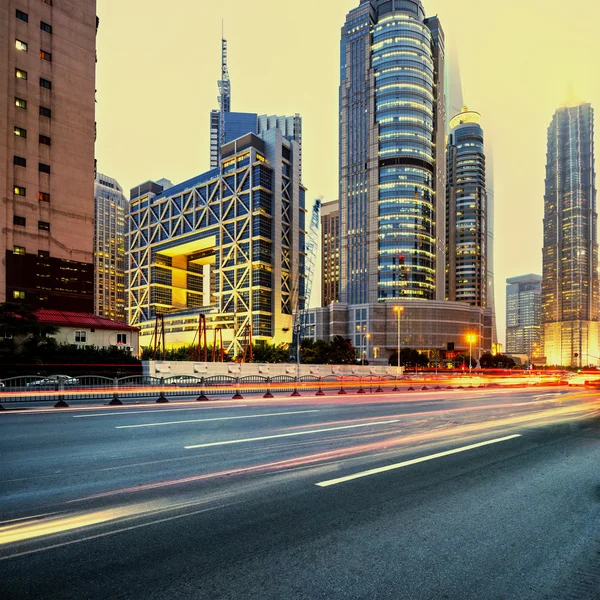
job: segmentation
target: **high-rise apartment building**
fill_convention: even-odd
[[[3,229],[0,238],[0,301],[23,301],[33,307],[92,312],[94,307],[93,274],[94,200],[95,78],[97,17],[95,0],[73,0],[66,2],[3,0],[0,6],[0,74],[4,90],[0,92],[0,186],[3,208]]]
[[[447,166],[446,202],[446,300],[465,302],[473,306],[487,307],[490,293],[494,291],[488,289],[488,266],[491,262],[490,250],[488,246],[488,215],[489,211],[486,181],[486,160],[484,150],[484,136],[479,113],[469,110],[465,107],[462,112],[453,118],[450,124],[450,134],[448,138],[446,158]]]
[[[322,276],[321,289],[321,306],[327,306],[333,302],[339,302],[340,264],[340,222],[339,201],[336,200],[322,204],[321,209],[321,248],[322,252],[321,263],[321,272]]]
[[[599,333],[599,304],[598,253],[594,150],[594,113],[590,103],[559,107],[548,130],[548,140],[544,208],[544,226],[542,310],[544,353],[549,364],[558,365],[584,366],[598,362],[600,344]]]
[[[506,279],[506,351],[510,354],[526,354],[530,362],[543,357],[543,351],[541,340],[541,288],[542,276],[530,274]]]
[[[251,333],[252,339],[280,343],[292,341],[293,311],[303,310],[306,296],[306,225],[305,190],[301,182],[298,147],[284,137],[279,129],[272,129],[259,136],[248,134],[222,147],[220,167],[162,191],[152,181],[133,189],[130,207],[130,224],[128,236],[128,299],[129,323],[141,327],[141,345],[150,345],[157,316],[164,316],[167,346],[191,344],[197,332],[199,315],[204,313],[210,329],[221,332],[225,349],[232,357],[240,354]]]
[[[124,322],[126,318],[125,309],[125,230],[128,213],[128,202],[121,187],[116,180],[97,172],[95,183],[95,224],[94,247],[94,278],[95,314],[115,321]]]

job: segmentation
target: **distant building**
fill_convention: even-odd
[[[94,307],[93,266],[94,210],[94,175],[96,36],[98,24],[95,1],[82,0],[34,2],[19,0],[2,0],[0,11],[1,80],[4,91],[0,91],[0,194],[2,200],[2,231],[0,235],[0,301],[22,301],[30,306],[92,312]]]
[[[230,356],[239,356],[249,338],[277,343],[292,342],[293,310],[303,310],[305,301],[306,231],[305,189],[300,180],[300,165],[297,145],[287,140],[277,128],[259,135],[249,134],[222,147],[220,167],[163,191],[151,181],[132,190],[128,239],[128,302],[129,324],[141,327],[141,345],[150,347],[157,318],[165,321],[166,345],[179,346],[193,343],[198,331],[199,314],[205,315],[211,338],[222,335],[224,347]]]
[[[94,283],[95,295],[94,311],[97,315],[105,317],[115,321],[125,322],[125,228],[128,211],[128,202],[121,187],[116,180],[97,172],[95,183],[95,224],[94,247]]]
[[[506,352],[510,354],[526,354],[531,362],[543,358],[543,350],[541,342],[541,288],[542,276],[530,274],[507,279],[506,298]]]
[[[599,321],[600,301],[594,149],[594,113],[590,104],[576,104],[559,108],[555,113],[548,131],[548,140],[544,210],[544,232],[542,298],[542,315],[544,351],[548,364],[580,367],[599,363],[600,333]]]
[[[322,276],[321,291],[322,297],[321,306],[327,306],[333,302],[339,302],[340,266],[340,223],[339,202],[338,200],[322,204],[321,209],[321,233],[322,265],[321,272]]]
[[[36,312],[36,319],[41,323],[58,327],[58,331],[53,336],[59,344],[69,344],[81,347],[92,346],[102,348],[108,348],[115,347],[131,353],[135,356],[139,355],[139,329],[123,323],[114,321],[94,314],[45,309],[41,309]]]

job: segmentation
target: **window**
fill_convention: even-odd
[[[76,330],[74,333],[75,338],[75,343],[86,343],[87,339],[87,332],[82,330]]]
[[[52,0],[41,0],[42,3],[46,3],[48,5],[52,6],[53,3]]]
[[[52,54],[49,52],[42,50],[40,50],[40,58],[50,62],[52,61]]]
[[[42,221],[38,221],[38,229],[40,230],[49,231],[50,229],[50,224],[47,222]]]
[[[42,21],[41,20],[40,25],[41,30],[46,32],[50,34],[52,34],[52,26]]]
[[[13,250],[13,254],[16,255],[24,255],[26,254],[26,250],[25,247],[18,246],[14,246]]]
[[[15,98],[15,106],[20,108],[25,109],[27,108],[27,101],[23,99],[16,97]]]
[[[21,186],[14,186],[14,194],[20,196],[26,196],[26,188],[25,188]]]
[[[16,9],[16,18],[21,20],[27,23],[28,21],[28,14],[18,9]]]
[[[27,72],[18,68],[15,69],[15,74],[16,78],[24,80],[27,80]]]
[[[43,163],[39,163],[39,172],[50,174],[51,170],[51,166]]]
[[[28,45],[27,43],[17,39],[15,41],[15,46],[17,50],[28,52]]]
[[[39,142],[40,144],[44,144],[50,146],[51,144],[51,138],[47,136],[40,134],[39,137]]]
[[[51,81],[47,80],[43,78],[40,78],[40,85],[42,88],[49,89],[49,90],[52,89],[52,85]]]
[[[50,194],[48,193],[42,192],[38,192],[38,200],[41,201],[50,202]]]
[[[38,257],[41,258],[46,258],[44,259],[50,258],[50,254],[49,251],[38,250]]]
[[[13,159],[13,162],[15,166],[27,167],[26,166],[26,159],[23,157],[17,156],[15,155]]]
[[[43,106],[40,106],[39,108],[39,112],[40,116],[51,118],[51,109],[48,108]]]
[[[127,344],[127,335],[124,333],[117,333],[117,344]]]
[[[23,291],[17,290],[13,290],[13,299],[25,299],[25,292]]]
[[[26,129],[16,126],[14,126],[14,134],[19,137],[25,138],[27,137],[27,133]]]
[[[26,226],[26,218],[14,215],[13,218],[13,224],[15,225],[22,226]]]

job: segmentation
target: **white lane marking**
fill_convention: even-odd
[[[327,428],[290,433],[273,435],[242,439],[194,445],[183,447],[186,449],[193,449],[245,443],[298,436],[343,430],[390,424],[399,423],[401,419],[395,419],[393,420],[373,422],[362,424]]]
[[[361,472],[351,475],[335,479],[320,482],[315,484],[320,487],[326,487],[385,472],[402,468],[447,456],[464,452],[486,446],[499,443],[521,437],[519,434],[509,436],[475,444],[414,459],[395,464],[390,465]]]
[[[107,417],[108,416],[138,414],[166,412],[191,411],[196,410],[216,410],[222,408],[239,408],[249,406],[250,402],[245,404],[216,406],[173,409],[166,407],[162,409],[154,410],[148,410],[130,411],[126,409],[112,409],[111,412],[81,415],[73,415],[73,418]]]
[[[318,410],[307,410],[303,411],[295,411],[265,414],[236,416],[234,417],[225,417],[202,419],[185,420],[179,421],[156,423],[131,425],[123,426],[116,426],[115,429],[126,429],[163,426],[179,424],[194,423],[217,421],[223,421],[245,419],[251,419],[281,416],[314,413],[321,412]]]

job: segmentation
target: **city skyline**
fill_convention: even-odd
[[[207,145],[210,137],[206,115],[215,107],[220,66],[221,19],[225,16],[225,30],[229,43],[229,71],[235,83],[236,110],[261,110],[282,114],[302,114],[304,121],[305,172],[303,180],[313,195],[323,195],[326,201],[337,199],[337,85],[339,70],[339,33],[346,13],[357,4],[352,0],[328,3],[326,8],[310,0],[294,10],[295,28],[285,26],[288,10],[271,1],[261,2],[261,26],[270,27],[279,51],[262,64],[259,75],[250,68],[243,49],[252,39],[247,25],[255,10],[236,0],[232,0],[225,15],[221,6],[185,4],[177,14],[157,2],[132,2],[117,13],[111,10],[113,4],[102,0],[97,4],[101,23],[98,42],[98,133],[97,154],[99,169],[112,173],[126,189],[139,181],[165,176],[179,182],[208,167]],[[428,0],[425,7],[428,15],[438,14],[444,25],[447,46],[459,56],[465,98],[482,113],[482,123],[494,147],[496,207],[496,278],[502,280],[521,272],[541,272],[541,263],[545,137],[547,125],[556,107],[564,100],[570,79],[578,96],[600,106],[600,84],[588,75],[592,54],[592,18],[582,22],[579,14],[562,14],[541,2],[530,2],[525,8],[515,1],[487,7],[484,15],[477,2],[457,1],[451,8],[438,0]],[[155,37],[151,61],[147,52],[124,39],[127,53],[110,42],[116,38],[125,38],[133,23]],[[175,71],[192,74],[187,82],[190,92],[179,96],[176,109],[181,124],[172,122],[175,93],[164,84]],[[499,339],[504,342],[504,297],[496,290]],[[508,47],[502,40],[508,26],[521,41],[519,48]],[[188,43],[187,23],[201,23],[195,44]],[[587,17],[600,12],[590,1],[580,7]],[[151,90],[142,104],[134,101],[140,89]],[[532,35],[528,26],[534,19],[543,35]],[[307,44],[306,29],[313,28],[310,39],[319,39],[318,45]],[[528,160],[513,151],[515,138]],[[485,28],[472,26],[485,16]],[[295,74],[281,83],[285,70]],[[519,239],[529,239],[526,247],[513,241]],[[124,141],[117,148],[110,142],[117,138]],[[201,140],[188,146],[185,137]],[[520,19],[511,16],[518,7]],[[319,19],[310,18],[318,11]]]

